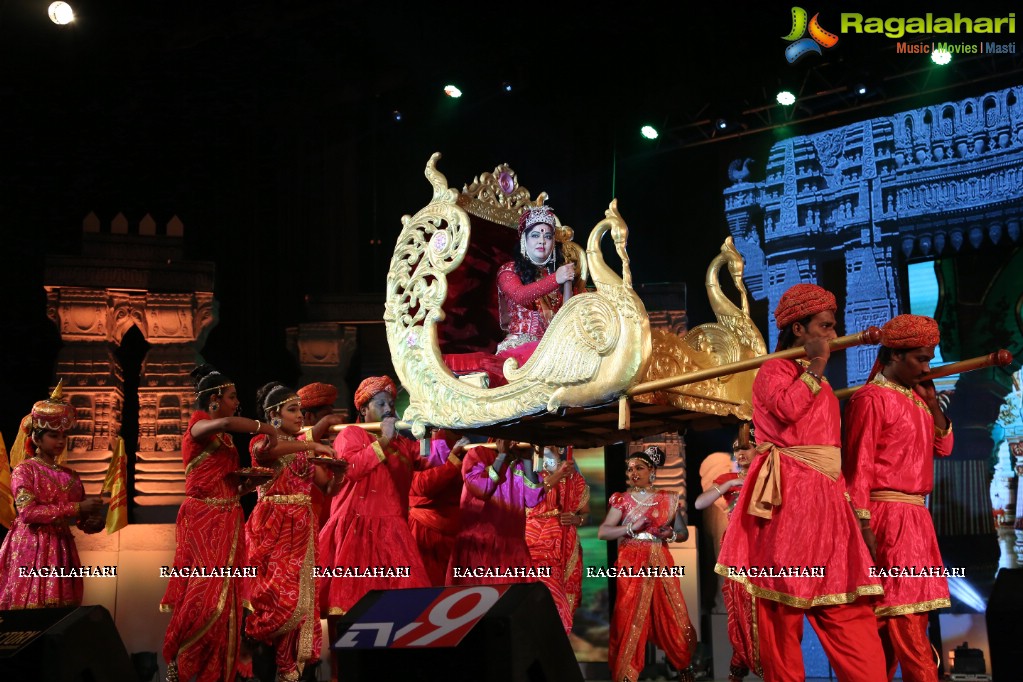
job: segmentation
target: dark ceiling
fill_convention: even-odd
[[[720,204],[729,161],[752,156],[755,177],[775,139],[1020,83],[1020,60],[1015,54],[962,59],[938,73],[923,56],[897,55],[889,37],[842,35],[838,46],[789,65],[784,56],[792,3],[473,3],[96,0],[73,1],[79,20],[65,28],[49,22],[43,1],[8,0],[0,5],[0,164],[8,286],[14,330],[5,341],[7,367],[18,381],[47,382],[56,343],[43,315],[40,273],[45,253],[77,253],[82,216],[94,210],[105,227],[119,211],[134,225],[148,212],[161,227],[174,214],[184,220],[188,257],[217,262],[221,323],[210,338],[211,354],[243,353],[238,361],[263,366],[276,377],[293,370],[283,348],[283,328],[304,319],[303,296],[331,293],[381,292],[400,215],[417,211],[430,197],[421,170],[432,151],[444,152],[441,168],[454,186],[507,161],[534,195],[544,189],[563,221],[587,232],[615,195],[631,230],[630,251],[636,282],[697,281],[727,232]],[[831,2],[805,7],[836,32],[840,10],[897,17],[956,10],[972,16],[1003,16],[1005,3],[896,3]],[[788,112],[771,104],[776,87],[783,82],[809,98]],[[693,286],[689,306],[698,323],[706,310],[703,292]],[[636,134],[642,122],[662,127],[662,139],[651,143]],[[466,94],[457,102],[439,94],[444,83],[456,82]],[[24,344],[41,335],[49,339],[26,362]],[[741,125],[721,134],[712,125],[721,116]],[[862,81],[872,88],[864,98],[849,89]]]

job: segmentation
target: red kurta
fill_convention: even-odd
[[[275,647],[278,674],[300,670],[305,663],[319,659],[321,634],[317,604],[317,580],[314,576],[317,543],[316,522],[311,503],[314,469],[304,453],[287,454],[273,463],[274,477],[259,488],[259,499],[246,525],[246,541],[248,548],[248,565],[257,569],[256,577],[246,580],[245,605],[251,612],[245,622],[246,633],[252,638]],[[268,437],[260,434],[251,441],[250,448],[255,463],[259,451],[267,447]]]
[[[846,498],[846,483],[840,473],[835,481],[800,461],[785,455],[780,455],[782,504],[774,509],[772,519],[763,519],[747,511],[760,470],[770,458],[761,451],[753,461],[728,526],[715,572],[743,583],[750,594],[804,609],[812,606],[851,603],[861,596],[882,594],[879,580],[868,575],[872,560],[863,541],[855,514]],[[818,386],[796,361],[778,359],[766,362],[760,369],[753,386],[754,424],[759,442],[783,448],[808,445],[841,446],[841,427],[838,403],[828,383]],[[773,577],[729,575],[729,569],[784,569],[824,567],[823,576]]]
[[[923,571],[944,568],[929,510],[924,506],[905,502],[871,500],[871,493],[890,491],[921,497],[930,494],[933,486],[933,457],[951,455],[953,440],[951,429],[938,436],[930,410],[916,393],[888,380],[881,373],[851,397],[846,408],[845,440],[843,468],[857,514],[868,518],[877,540],[877,568],[883,570],[881,581],[885,594],[875,605],[875,613],[882,617],[950,607],[947,579],[943,577],[887,577],[891,569]]]
[[[455,542],[447,575],[447,584],[490,584],[532,582],[528,578],[512,575],[505,577],[480,577],[471,574],[475,571],[488,569],[491,574],[529,571],[533,565],[525,539],[525,510],[538,504],[543,497],[544,487],[531,482],[524,473],[522,462],[517,460],[495,472],[492,467],[498,453],[488,448],[473,448],[466,455],[462,464],[464,483],[460,504],[461,512],[461,528]],[[455,576],[456,567],[461,575]]]
[[[559,517],[564,513],[578,513],[589,501],[589,489],[580,473],[573,468],[570,474],[546,492],[540,503],[526,511],[525,537],[533,563],[538,567],[551,569],[549,577],[540,577],[550,590],[567,633],[571,633],[574,613],[581,599],[582,553],[576,525],[562,525]],[[542,483],[550,476],[549,472],[541,471],[538,475]]]
[[[410,491],[409,526],[417,545],[431,584],[437,586],[445,585],[447,568],[460,525],[459,500],[463,485],[460,460],[450,454],[450,449],[443,440],[435,439],[431,445],[438,457],[433,458],[436,466],[414,473]]]
[[[905,682],[936,682],[937,666],[927,634],[927,611],[950,606],[948,587],[931,517],[924,504],[924,498],[933,488],[933,456],[949,455],[952,447],[951,428],[938,434],[929,408],[914,392],[878,374],[851,398],[846,413],[846,459],[844,463],[858,517],[869,519],[876,538],[877,567],[886,593],[874,609],[890,681],[900,664]]]
[[[426,468],[429,464],[420,457],[418,442],[397,436],[392,440],[385,451],[374,437],[362,429],[353,427],[341,430],[333,445],[338,457],[349,462],[341,489],[333,498],[330,517],[319,533],[320,557],[330,571],[355,569],[372,574],[358,577],[325,576],[321,597],[321,613],[328,615],[346,614],[369,590],[422,587],[429,586],[429,580],[408,525],[409,494],[413,471]],[[407,573],[407,577],[397,575],[395,571]]]
[[[174,567],[177,571],[241,567],[245,557],[243,529],[244,517],[236,487],[229,479],[229,475],[238,469],[238,455],[230,435],[223,433],[198,441],[191,434],[192,425],[211,417],[208,413],[198,410],[191,417],[182,442],[182,455],[186,473],[186,497],[177,516]],[[235,679],[237,655],[240,642],[241,608],[239,581],[230,577],[182,577],[171,577],[159,609],[173,612],[164,641],[163,656],[168,663],[176,661],[179,679],[189,680],[196,675],[199,682],[231,681]]]
[[[644,666],[646,640],[650,640],[665,652],[668,659],[675,668],[681,670],[689,667],[696,644],[696,634],[690,620],[678,577],[628,577],[620,575],[616,578],[617,595],[612,615],[609,643],[609,664],[614,682],[635,681]],[[632,525],[644,517],[649,521],[648,528],[657,528],[674,522],[678,504],[678,494],[657,490],[649,502],[639,503],[632,494],[614,493],[608,501],[608,507],[620,510],[623,516],[621,525]],[[622,537],[619,541],[616,567],[620,570],[650,568],[662,570],[675,566],[666,542],[654,539],[642,539],[647,533],[640,533],[640,538]]]
[[[859,597],[883,593],[878,579],[869,576],[871,559],[847,496],[845,481],[841,474],[839,452],[841,429],[838,403],[828,383],[820,384],[804,371],[806,362],[777,359],[767,361],[760,369],[753,385],[754,423],[761,449],[751,466],[724,539],[715,571],[742,585],[752,600],[732,599],[733,624],[746,630],[730,635],[739,657],[772,682],[793,682],[804,679],[801,645],[804,614],[810,620],[839,679],[849,682],[875,682],[884,678],[884,655],[869,604]],[[751,514],[760,472],[773,463],[782,501],[773,507],[771,519]],[[819,468],[833,471],[835,480],[796,456],[813,456],[798,449],[806,448],[824,456]],[[771,449],[790,449],[789,454]]]

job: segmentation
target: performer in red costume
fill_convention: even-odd
[[[525,510],[539,504],[545,490],[532,467],[531,450],[515,447],[507,440],[497,440],[497,450],[479,447],[470,449],[463,462],[464,486],[461,497],[461,528],[455,542],[447,575],[447,585],[533,582],[536,578],[528,575],[534,567],[525,539]]]
[[[250,442],[250,451],[255,464],[273,469],[274,477],[259,487],[259,499],[246,524],[247,565],[256,569],[256,575],[245,581],[245,606],[250,612],[245,622],[245,632],[250,637],[274,648],[278,682],[299,681],[304,665],[320,659],[321,631],[318,613],[316,567],[317,525],[311,503],[311,491],[315,488],[328,492],[339,484],[343,473],[342,467],[313,466],[308,455],[333,457],[335,451],[321,443],[297,438],[303,427],[302,401],[294,391],[278,383],[268,383],[257,392],[257,401],[266,418],[277,431],[276,443],[272,444],[268,435],[258,435]]]
[[[729,668],[729,682],[739,682],[749,673],[753,657],[753,644],[750,638],[751,630],[744,625],[752,619],[752,600],[742,584],[731,580],[725,580],[722,589],[723,600],[727,614],[729,639],[734,649]],[[713,480],[712,489],[704,491],[694,502],[694,507],[699,510],[708,508],[719,499],[724,499],[728,507],[727,512],[729,519],[736,507],[752,458],[757,454],[752,440],[743,448],[738,440],[733,441],[733,470],[719,476]]]
[[[470,440],[464,438],[456,441],[454,435],[446,432],[436,432],[432,442],[430,459],[431,468],[414,472],[410,491],[409,526],[418,546],[420,555],[432,585],[443,586],[446,582],[446,573],[454,543],[460,527],[460,513],[459,502],[463,484],[462,473],[462,463]]]
[[[387,376],[366,378],[355,392],[355,403],[361,421],[382,423],[379,438],[356,426],[343,428],[333,444],[338,457],[347,461],[349,465],[339,492],[333,497],[330,517],[319,534],[320,557],[328,569],[321,595],[321,613],[328,615],[342,615],[352,608],[369,590],[420,587],[429,586],[430,582],[408,525],[409,495],[413,472],[428,467],[430,462],[420,457],[419,444],[396,433],[394,403],[397,392],[394,382]],[[345,577],[344,572],[358,572]]]
[[[598,530],[598,539],[619,541],[616,569],[620,572],[616,579],[617,594],[613,611],[609,642],[609,664],[614,682],[636,682],[644,664],[647,639],[664,650],[669,661],[678,671],[680,682],[693,682],[694,676],[690,664],[696,645],[696,634],[691,622],[677,576],[671,574],[674,564],[667,543],[688,538],[688,529],[676,493],[654,488],[657,467],[664,464],[665,453],[655,445],[643,451],[631,454],[627,460],[626,477],[631,486],[626,493],[615,493],[608,499],[608,514]],[[645,571],[650,575],[628,575],[628,570]]]
[[[557,219],[552,209],[546,206],[525,208],[519,219],[519,248],[514,260],[504,263],[498,270],[497,280],[500,326],[508,334],[498,345],[496,355],[480,354],[476,360],[487,373],[491,387],[504,385],[503,365],[506,359],[514,357],[520,367],[528,360],[546,331],[553,317],[572,294],[576,272],[574,263],[565,263],[563,255],[554,242]]]
[[[168,664],[167,679],[171,682],[196,679],[200,682],[230,682],[235,679],[242,623],[242,611],[239,580],[231,577],[202,577],[177,575],[182,568],[240,568],[245,561],[246,553],[243,530],[244,516],[239,500],[240,489],[235,474],[239,467],[238,453],[228,432],[266,433],[275,444],[275,431],[271,426],[252,419],[233,416],[240,406],[234,382],[208,365],[202,365],[191,373],[196,381],[197,408],[191,417],[182,442],[182,454],[186,475],[186,497],[179,510],[176,529],[175,571],[160,605],[161,611],[173,611],[165,637],[163,655]]]
[[[804,614],[814,628],[839,679],[847,682],[885,680],[883,654],[868,596],[882,595],[881,583],[869,574],[871,559],[852,508],[841,471],[841,429],[838,402],[823,375],[830,353],[829,341],[836,337],[835,298],[831,293],[813,284],[797,284],[784,293],[774,314],[780,333],[777,350],[804,346],[809,360],[768,360],[760,369],[753,385],[754,424],[760,445],[729,526],[715,570],[727,578],[741,583],[754,600],[756,636],[754,652],[758,654],[763,678],[769,682],[804,680],[801,645]]]
[[[933,382],[919,380],[927,372],[940,338],[937,324],[932,318],[914,315],[899,315],[884,325],[878,357],[867,384],[851,397],[846,409],[843,471],[848,481],[854,507],[861,524],[864,539],[873,554],[885,593],[874,609],[885,654],[889,681],[894,677],[897,665],[901,665],[903,680],[916,682],[937,681],[937,665],[927,633],[928,611],[950,606],[948,586],[932,520],[924,502],[933,485],[933,457],[951,455],[953,440],[951,425],[938,405]],[[908,570],[918,573],[910,577],[891,575]]]
[[[301,387],[297,393],[301,401],[304,426],[310,430],[309,440],[320,442],[329,437],[333,441],[333,436],[329,431],[331,426],[344,423],[343,416],[333,413],[333,408],[338,396],[337,388],[329,384],[316,382]],[[323,491],[317,486],[312,486],[311,493],[313,512],[317,522],[317,531],[327,520],[329,513],[329,503]]]
[[[589,511],[589,489],[582,475],[573,464],[565,460],[564,476],[558,473],[563,461],[558,447],[549,446],[543,449],[539,478],[546,490],[540,504],[526,510],[525,539],[535,566],[550,568],[549,576],[539,578],[550,589],[566,632],[571,634],[574,614],[581,597],[582,563],[582,549],[579,542],[577,529],[582,526]]]

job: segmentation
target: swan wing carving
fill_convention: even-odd
[[[615,348],[621,333],[621,325],[617,311],[609,301],[597,294],[586,293],[573,296],[555,317],[533,355],[525,365],[518,369],[514,360],[507,360],[504,369],[505,375],[511,382],[527,377],[551,386],[575,385],[592,380],[598,373],[602,359],[608,356]]]

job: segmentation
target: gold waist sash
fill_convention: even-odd
[[[870,501],[893,502],[897,502],[921,506],[925,506],[925,496],[921,495],[909,494],[891,490],[875,490],[870,493]]]
[[[227,498],[201,498],[192,496],[188,496],[189,498],[212,506],[230,506],[239,503],[240,497],[236,496]]]
[[[836,481],[841,473],[841,456],[839,447],[820,445],[799,446],[779,448],[770,442],[760,444],[757,449],[761,453],[766,452],[767,459],[760,469],[752,491],[752,497],[747,508],[747,513],[766,519],[771,519],[773,515],[773,508],[782,505],[781,455],[785,455],[803,463],[827,477],[832,481]]]
[[[266,495],[260,498],[260,502],[265,502],[279,504],[311,504],[311,496],[306,494],[291,494],[289,495]]]

